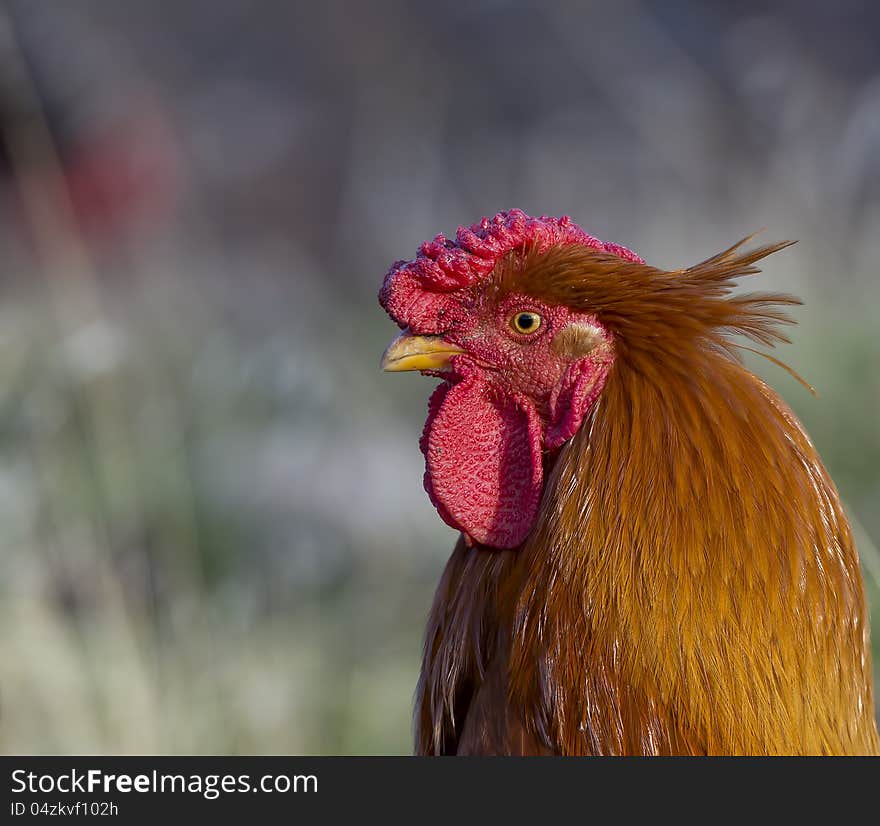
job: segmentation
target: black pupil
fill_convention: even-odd
[[[535,322],[535,317],[531,314],[521,314],[519,317],[519,326],[524,329],[529,329],[533,326]]]

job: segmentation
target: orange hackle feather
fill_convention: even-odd
[[[495,270],[494,289],[513,290],[593,313],[614,336],[615,361],[600,399],[578,433],[549,462],[539,521],[523,546],[509,552],[457,544],[439,587],[429,623],[416,712],[418,753],[695,754],[877,754],[868,627],[857,552],[839,496],[802,426],[778,395],[740,364],[737,334],[767,347],[786,340],[778,325],[790,322],[783,309],[800,301],[780,294],[730,295],[736,278],[759,272],[756,263],[789,242],[742,251],[744,241],[688,270],[665,271],[572,245],[539,256],[526,252],[506,258]]]

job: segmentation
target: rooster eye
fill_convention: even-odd
[[[511,320],[511,324],[514,330],[521,334],[532,334],[536,332],[540,329],[542,322],[541,316],[534,312],[526,311],[515,313]]]

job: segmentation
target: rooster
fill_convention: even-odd
[[[869,632],[857,552],[838,494],[801,424],[777,394],[742,365],[735,334],[767,347],[784,341],[785,308],[801,302],[783,294],[731,295],[736,278],[760,272],[755,263],[790,244],[786,241],[745,251],[747,239],[693,267],[670,272],[655,268],[621,245],[599,241],[567,218],[533,217],[514,209],[421,245],[415,260],[395,262],[383,282],[379,303],[403,330],[382,357],[385,371],[415,370],[442,380],[429,402],[421,449],[426,459],[425,489],[442,519],[461,534],[439,585],[430,615],[416,700],[417,754],[683,755],[876,754],[880,748],[874,714]]]

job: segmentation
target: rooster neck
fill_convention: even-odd
[[[874,753],[878,747],[874,722],[867,626],[855,548],[837,495],[797,419],[765,385],[738,365],[725,360],[659,388],[640,373],[613,375],[591,422],[554,458],[536,531],[519,550],[502,552],[458,543],[438,588],[426,638],[425,659],[417,697],[417,748],[420,753],[706,754]],[[699,395],[709,385],[717,391],[709,397]]]
[[[541,707],[564,703],[550,738],[569,753],[737,752],[744,753],[841,753],[876,750],[867,625],[858,562],[847,520],[833,485],[796,417],[772,391],[739,364],[717,353],[694,351],[682,370],[668,369],[659,377],[651,363],[623,362],[616,366],[592,419],[559,455],[547,486],[537,527],[516,558],[516,607],[512,612],[511,693],[518,703]],[[536,680],[534,663],[545,663],[547,672]]]

